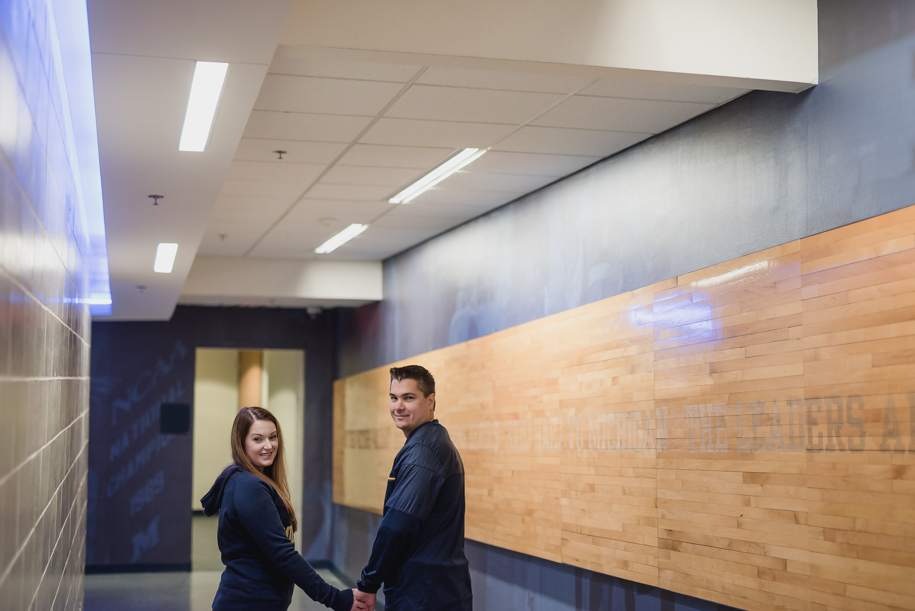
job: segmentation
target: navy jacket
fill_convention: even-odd
[[[374,593],[384,583],[385,611],[428,611],[434,609],[446,609],[450,611],[472,611],[472,595],[468,565],[464,552],[464,471],[461,458],[445,428],[434,420],[420,426],[411,433],[395,459],[386,490],[384,512],[369,561],[357,585],[360,590]]]
[[[286,611],[291,601],[294,584],[302,588],[309,597],[337,611],[350,611],[353,601],[352,590],[340,591],[326,583],[294,548],[290,518],[281,497],[271,485],[236,465],[231,465],[224,470],[202,501],[205,515],[210,516],[219,511],[218,544],[225,567],[213,605],[214,611]]]

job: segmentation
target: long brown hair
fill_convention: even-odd
[[[277,492],[285,505],[293,527],[293,531],[297,531],[297,521],[294,509],[291,502],[288,484],[285,461],[285,448],[280,424],[272,413],[262,407],[244,407],[238,412],[233,423],[231,435],[231,446],[233,461],[239,466],[270,484]],[[278,446],[273,463],[262,471],[255,466],[245,451],[245,440],[253,423],[260,420],[266,420],[272,422],[276,427]]]

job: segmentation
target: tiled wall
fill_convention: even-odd
[[[3,611],[81,609],[84,566],[87,464],[90,317],[87,307],[77,301],[85,293],[84,262],[78,246],[80,227],[74,173],[68,151],[68,122],[64,115],[56,33],[49,0],[0,1],[0,607]]]

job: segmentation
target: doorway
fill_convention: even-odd
[[[223,570],[216,542],[217,517],[204,518],[200,501],[222,470],[232,462],[229,438],[232,424],[239,407],[258,405],[270,410],[280,423],[284,439],[290,494],[297,515],[302,515],[304,410],[304,352],[300,350],[248,350],[209,348],[197,348],[196,354],[194,397],[192,504],[193,519],[191,560],[192,570]],[[301,542],[296,540],[296,549],[301,553]]]

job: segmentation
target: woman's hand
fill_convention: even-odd
[[[363,592],[357,589],[353,589],[354,603],[352,609],[354,611],[374,611],[376,595]]]

